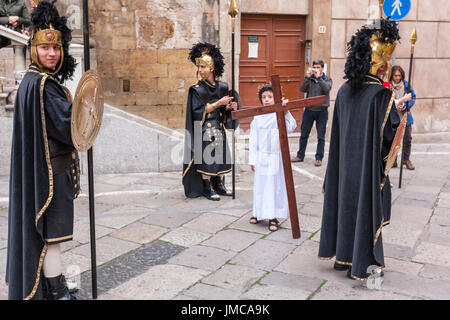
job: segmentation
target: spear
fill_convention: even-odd
[[[234,97],[235,89],[235,19],[239,12],[237,8],[236,2],[235,0],[231,0],[229,9],[228,13],[231,17],[232,25],[232,51],[231,55],[232,61],[232,94]],[[236,128],[233,124],[232,135],[232,199],[235,199],[235,132]]]
[[[92,147],[87,151],[88,163],[88,174],[89,196],[90,229],[91,257],[91,265],[92,291],[93,299],[97,299],[97,279],[96,256],[95,222],[94,182],[93,169],[93,151]],[[88,0],[83,0],[83,29],[84,51],[84,61],[85,71],[89,71],[90,67],[89,35],[88,12]]]
[[[411,49],[410,64],[409,68],[408,85],[406,92],[409,93],[411,92],[411,81],[413,62],[413,58],[414,54],[415,44],[417,40],[417,34],[415,26],[410,37],[411,45]],[[403,149],[405,141],[405,135],[403,138],[403,143],[402,150],[400,167],[399,182],[399,188],[401,188],[402,180],[403,163],[404,159],[404,151]],[[403,110],[403,114],[407,113],[409,109],[409,102],[410,101],[406,102],[406,107],[404,111]],[[408,115],[403,115],[406,116]]]

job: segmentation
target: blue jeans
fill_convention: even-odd
[[[317,160],[322,160],[324,156],[326,126],[328,118],[328,109],[321,111],[313,111],[305,109],[303,116],[301,127],[301,135],[299,145],[299,150],[297,153],[297,157],[304,160],[308,140],[314,121],[316,122],[316,126],[318,138],[318,140],[315,158]]]

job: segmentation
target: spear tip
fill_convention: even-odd
[[[417,34],[416,27],[414,27],[413,31],[412,31],[410,39],[413,45],[414,44],[415,44],[417,40]]]
[[[235,0],[231,0],[230,3],[230,7],[228,13],[232,18],[234,18],[238,15],[239,11],[237,7],[236,2]]]

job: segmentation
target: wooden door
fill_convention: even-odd
[[[239,92],[244,107],[260,106],[257,93],[258,87],[270,81],[271,75],[279,73],[284,97],[291,100],[302,98],[304,93],[300,93],[299,88],[304,77],[305,59],[304,55],[305,25],[305,17],[296,15],[270,15],[242,14],[241,25],[241,52],[240,61]],[[292,112],[297,121],[297,132],[300,128],[302,111],[297,110]],[[252,118],[248,118],[241,121],[241,130],[248,130]]]

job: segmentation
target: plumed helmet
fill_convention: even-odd
[[[53,76],[61,83],[73,76],[76,64],[75,59],[69,55],[69,44],[72,38],[71,31],[68,27],[66,17],[60,16],[54,4],[55,1],[40,1],[37,6],[33,11],[31,15],[31,34],[29,42],[29,46],[31,47],[31,56],[32,62],[36,64],[40,69]],[[40,64],[37,53],[36,47],[42,44],[57,44],[61,46],[61,55],[59,63],[54,70],[48,70]]]
[[[214,74],[216,78],[220,78],[223,74],[224,70],[224,58],[221,53],[219,48],[212,44],[208,43],[203,43],[199,42],[191,48],[189,55],[189,59],[197,66],[206,66],[206,71],[205,78],[201,80],[205,80],[209,75],[210,70],[214,68]]]
[[[378,19],[373,24],[365,25],[355,33],[347,44],[347,50],[348,54],[345,66],[345,79],[349,79],[349,84],[353,87],[360,86],[363,82],[366,75],[370,73],[375,75],[380,67],[387,66],[390,72],[391,67],[390,62],[393,53],[395,49],[396,42],[400,39],[397,22],[386,19]]]

